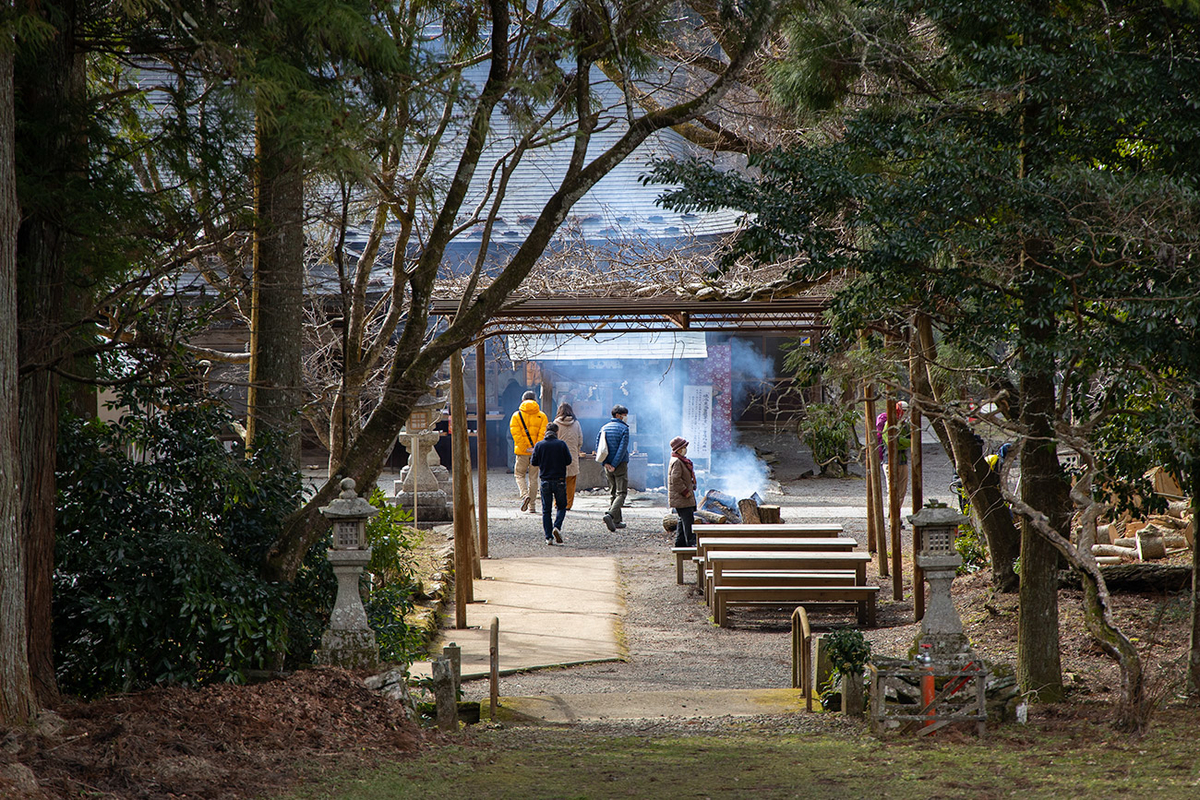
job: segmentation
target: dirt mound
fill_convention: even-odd
[[[4,731],[0,775],[27,775],[14,761],[33,771],[41,792],[25,796],[51,798],[95,796],[110,798],[194,798],[234,800],[276,793],[299,781],[305,770],[354,766],[417,752],[430,735],[406,719],[402,704],[363,686],[363,676],[336,669],[317,669],[253,686],[218,685],[200,689],[166,688],[59,708],[66,727],[49,735]],[[0,776],[0,796],[17,791]]]

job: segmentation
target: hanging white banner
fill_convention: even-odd
[[[711,457],[712,389],[712,385],[685,385],[683,392],[682,436],[689,441],[688,456],[693,459],[707,459]]]

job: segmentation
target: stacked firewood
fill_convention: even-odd
[[[1097,542],[1092,549],[1100,565],[1112,565],[1129,562],[1162,559],[1195,547],[1195,521],[1192,515],[1190,500],[1183,499],[1170,501],[1167,513],[1151,514],[1142,519],[1127,517],[1097,527]]]

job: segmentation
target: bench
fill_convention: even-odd
[[[786,570],[728,570],[722,573],[722,584],[733,586],[855,586],[857,582],[855,572],[848,570],[822,570],[808,571]],[[704,594],[706,604],[713,606],[711,590],[712,585],[711,574],[707,578],[707,590]]]
[[[857,609],[860,624],[875,625],[875,601],[879,587],[866,585],[866,565],[872,557],[866,552],[832,552],[715,550],[707,552],[701,573],[708,571],[706,594],[718,625],[724,627],[727,621],[727,607],[743,605],[773,605],[815,603],[853,603]],[[731,575],[731,581],[724,580],[725,572]]]
[[[879,586],[745,586],[713,585],[714,617],[719,627],[727,627],[727,609],[732,606],[767,605],[765,606],[821,604],[855,604],[858,624],[871,627],[875,626],[876,610],[875,603]]]
[[[704,590],[707,573],[706,557],[708,553],[724,550],[751,550],[757,552],[848,552],[857,548],[857,542],[851,537],[841,537],[819,538],[813,537],[791,538],[745,537],[704,537],[699,540],[693,560],[697,563],[697,587]]]
[[[841,524],[815,523],[801,523],[799,524],[732,524],[698,525],[693,529],[698,539],[713,536],[722,538],[745,537],[761,538],[836,537],[845,532]],[[671,551],[675,559],[677,584],[684,584],[684,564],[697,556],[696,547],[672,547]]]
[[[699,536],[709,534],[724,536],[746,535],[755,536],[801,536],[805,535],[826,536],[837,536],[844,532],[843,525],[836,523],[798,523],[776,524],[751,524],[737,523],[735,524],[718,524],[696,525],[693,530]]]

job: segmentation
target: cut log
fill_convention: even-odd
[[[1161,559],[1166,557],[1166,545],[1159,529],[1149,525],[1138,532],[1137,541],[1137,550],[1138,558],[1142,561]]]
[[[709,524],[723,524],[728,522],[727,516],[700,509],[695,512],[695,517]]]
[[[771,505],[760,505],[758,508],[759,517],[762,524],[782,524],[781,514],[781,510],[779,506]]]
[[[678,517],[673,514],[669,514],[663,516],[662,523],[664,530],[669,533],[674,533],[678,525]]]
[[[1136,548],[1122,547],[1106,544],[1097,544],[1092,547],[1093,555],[1100,556],[1117,557],[1133,561],[1137,559],[1137,553]]]
[[[1115,539],[1112,543],[1114,546],[1130,548],[1136,548],[1137,544],[1137,540],[1136,537],[1123,537]]]
[[[1123,559],[1118,556],[1096,556],[1097,563],[1102,566],[1108,566],[1119,565],[1123,563]]]
[[[1156,514],[1149,517],[1148,520],[1151,524],[1160,528],[1172,530],[1178,530],[1187,526],[1187,521],[1173,516]]]
[[[1180,533],[1170,534],[1163,537],[1164,546],[1169,550],[1179,550],[1188,549],[1189,545],[1185,536]]]
[[[1112,543],[1115,538],[1115,524],[1097,525],[1096,536],[1096,543],[1099,545],[1108,545]]]
[[[1182,530],[1182,534],[1189,548],[1195,549],[1195,521],[1194,516],[1189,522],[1188,526]]]
[[[1169,501],[1168,510],[1167,514],[1173,517],[1182,518],[1190,514],[1191,503],[1190,500]]]
[[[741,519],[743,524],[761,524],[758,504],[752,499],[748,498],[739,500],[737,504]]]

